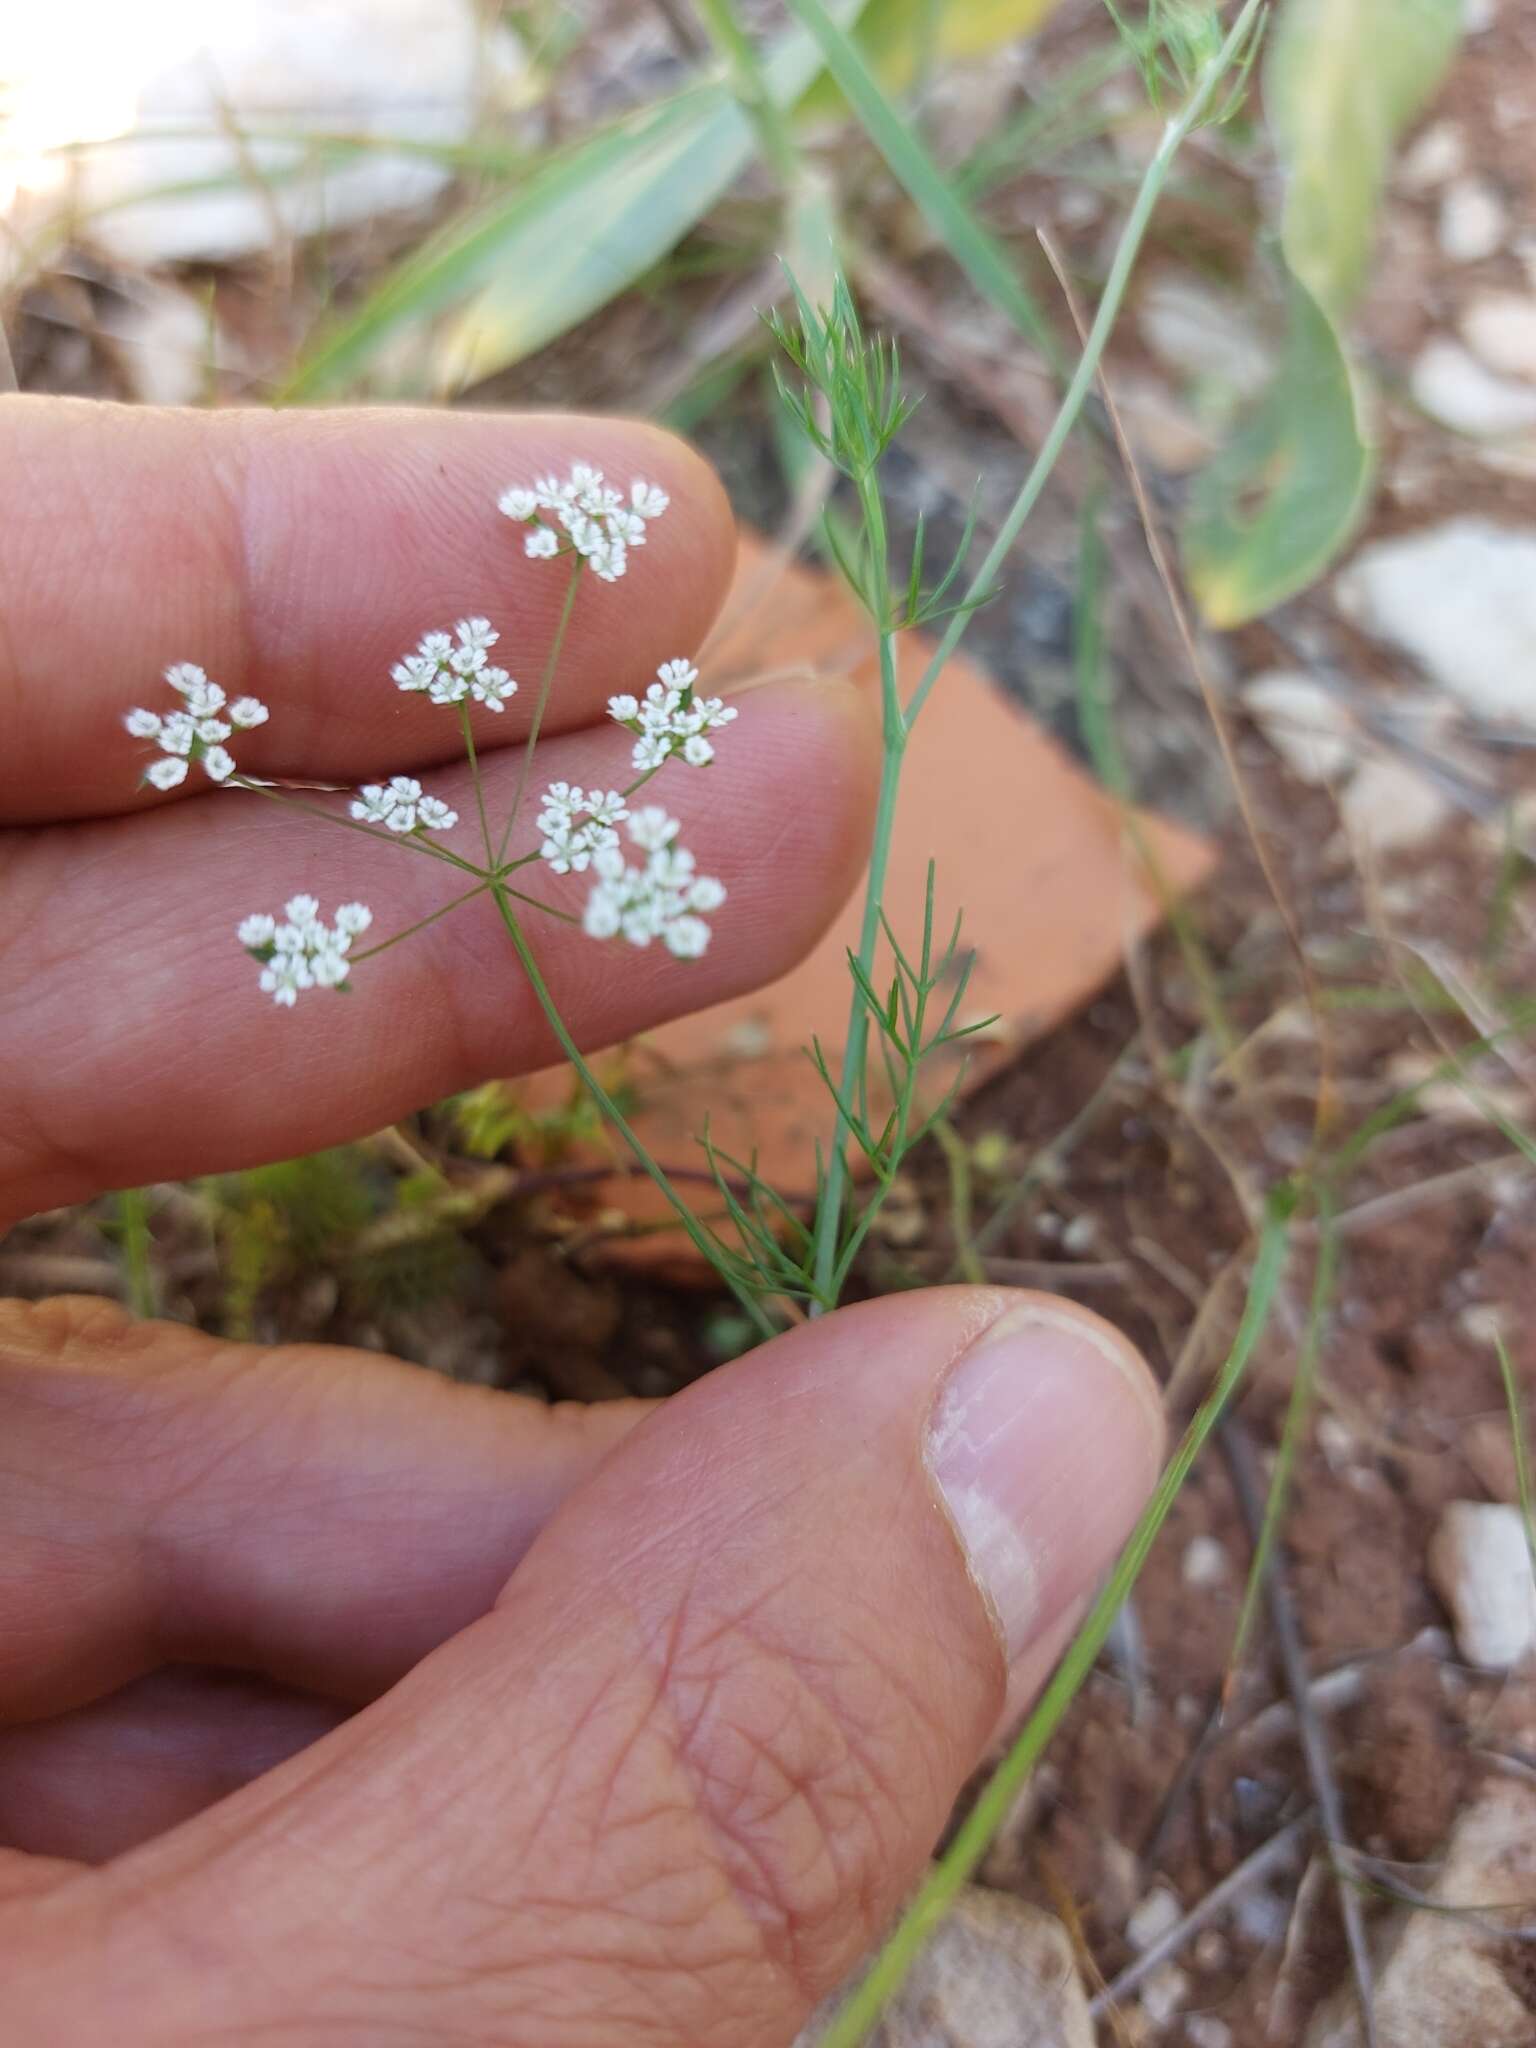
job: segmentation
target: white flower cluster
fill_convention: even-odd
[[[448,831],[458,822],[458,813],[441,800],[425,794],[419,781],[405,776],[395,776],[385,785],[365,785],[360,788],[358,798],[350,804],[351,816],[361,822],[380,825],[397,834],[408,835],[420,831]]]
[[[262,964],[259,986],[279,1006],[293,1008],[300,992],[319,987],[341,989],[346,985],[350,964],[348,956],[354,938],[370,928],[373,912],[364,904],[353,902],[338,907],[331,927],[320,921],[318,899],[300,894],[286,902],[282,920],[263,914],[250,915],[238,926],[238,942]]]
[[[584,872],[598,852],[618,845],[617,825],[631,815],[619,791],[588,790],[562,782],[554,782],[546,791],[536,825],[544,836],[539,855],[555,873]]]
[[[565,482],[553,475],[540,479],[531,487],[510,487],[499,497],[499,509],[509,518],[529,528],[524,549],[531,559],[550,559],[571,553],[582,558],[601,580],[614,582],[626,575],[629,549],[645,545],[647,525],[667,512],[670,501],[666,491],[641,479],[632,483],[628,499],[607,481],[602,471],[586,463],[576,463]]]
[[[681,826],[659,806],[646,806],[628,817],[627,827],[630,840],[648,856],[643,868],[629,864],[617,843],[602,846],[590,856],[596,877],[582,918],[585,931],[597,940],[621,936],[639,948],[659,940],[678,958],[698,958],[707,949],[712,933],[702,914],[717,909],[726,899],[726,890],[716,878],[696,874],[694,856],[675,843]]]
[[[183,783],[192,764],[200,765],[214,782],[223,783],[234,773],[236,764],[226,744],[236,730],[250,729],[267,721],[269,709],[252,695],[229,701],[224,690],[194,663],[180,662],[165,669],[164,679],[183,701],[177,708],[163,714],[137,708],[126,714],[125,727],[137,739],[155,741],[162,754],[145,772],[144,781],[164,791]]]
[[[454,628],[458,645],[447,632],[435,631],[425,634],[415,652],[404,657],[391,671],[392,679],[403,692],[425,692],[433,703],[457,706],[468,697],[484,704],[488,710],[500,713],[519,687],[505,670],[488,662],[488,651],[501,637],[483,617],[461,619]]]
[[[637,737],[632,757],[634,768],[643,773],[656,770],[674,756],[693,766],[706,766],[714,759],[714,747],[705,735],[737,719],[738,711],[718,698],[699,697],[695,691],[699,671],[684,659],[663,664],[642,700],[627,694],[616,695],[607,702],[610,716]]]

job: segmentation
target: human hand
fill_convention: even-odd
[[[339,1349],[234,1347],[85,1302],[0,1306],[0,2033],[2,2045],[447,2042],[546,2048],[779,2048],[882,1930],[1000,1718],[1037,1687],[1152,1483],[1161,1437],[1152,1383],[1116,1336],[1080,1310],[998,1290],[957,1288],[878,1302],[809,1324],[666,1404],[554,1410]],[[431,710],[376,683],[427,622],[502,601],[507,665],[535,673],[559,604],[482,513],[508,475],[579,455],[657,477],[674,499],[638,579],[583,595],[541,759],[555,776],[592,781],[602,700],[703,636],[731,568],[730,516],[708,472],[674,442],[625,424],[401,414],[186,416],[10,399],[0,414],[0,1223],[113,1186],[249,1163],[341,1140],[478,1079],[542,1063],[552,1048],[487,908],[371,963],[368,995],[299,1021],[254,999],[248,959],[218,942],[260,894],[358,895],[375,854],[350,837],[220,795],[133,791],[119,717],[166,661],[189,655],[282,713],[243,742],[250,771],[351,780],[449,757]],[[862,706],[838,685],[760,687],[690,810],[690,837],[733,905],[700,963],[544,941],[547,978],[580,1039],[601,1044],[780,973],[811,943],[852,881],[865,839],[874,754]],[[524,717],[516,703],[487,739],[490,789],[513,785]],[[407,923],[424,863],[400,862],[392,902]]]

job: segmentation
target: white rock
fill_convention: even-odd
[[[1214,1536],[1202,1535],[1191,1540],[1184,1553],[1181,1565],[1181,1578],[1188,1587],[1204,1589],[1223,1584],[1230,1576],[1230,1560],[1223,1544]]]
[[[1452,814],[1449,802],[1428,778],[1404,761],[1384,758],[1370,760],[1357,772],[1340,799],[1340,811],[1348,836],[1362,848],[1378,854],[1392,853],[1423,843],[1437,832]]]
[[[1141,1985],[1138,1995],[1142,2011],[1155,2030],[1166,2027],[1187,2001],[1191,1988],[1190,1980],[1183,1970],[1170,1962],[1155,1970]]]
[[[469,137],[487,80],[517,64],[510,41],[486,36],[469,0],[249,0],[241,6],[189,6],[163,11],[156,35],[105,36],[83,50],[78,36],[58,44],[56,78],[44,67],[28,84],[39,106],[60,99],[63,79],[88,83],[105,62],[115,66],[114,90],[123,110],[115,122],[79,132],[86,141],[115,137],[80,153],[69,204],[87,214],[87,235],[111,260],[133,268],[197,259],[228,260],[266,248],[278,232],[303,234],[418,205],[441,192],[453,173],[425,156],[368,151],[326,170],[310,162],[311,145],[291,137],[294,130],[456,143]],[[174,193],[166,186],[227,179],[227,190]],[[138,12],[126,5],[120,14],[131,26]],[[243,144],[228,131],[248,130]]]
[[[1508,225],[1507,210],[1499,194],[1486,181],[1474,176],[1460,177],[1447,188],[1442,199],[1439,226],[1440,245],[1444,256],[1457,263],[1472,263],[1496,254],[1503,244]]]
[[[1461,315],[1460,325],[1464,338],[1482,362],[1496,374],[1536,381],[1536,295],[1516,292],[1489,292],[1474,297]]]
[[[1450,1612],[1459,1649],[1467,1662],[1488,1670],[1505,1670],[1517,1663],[1536,1642],[1536,1587],[1522,1511],[1511,1505],[1455,1501],[1444,1510],[1430,1543],[1428,1561],[1430,1578]]]
[[[870,2048],[1052,2048],[1095,2048],[1095,2033],[1069,1938],[1059,1920],[1013,1897],[970,1886],[924,1947],[902,1990],[870,2038]],[[837,2008],[837,1998],[827,2001],[797,2041],[796,2048],[815,2048]]]
[[[1378,1965],[1373,2010],[1377,2048],[1527,2048],[1536,2030],[1530,2008],[1504,1965],[1512,1947],[1486,1932],[1488,1902],[1523,1901],[1536,1893],[1536,1790],[1507,1777],[1492,1779],[1476,1805],[1458,1822],[1431,1894],[1433,1910],[1406,1908],[1394,1915]],[[1321,2009],[1306,2036],[1306,2048],[1362,2048],[1362,2030],[1351,1986],[1346,1986]]]
[[[1416,193],[1427,192],[1461,175],[1467,167],[1467,151],[1464,132],[1457,123],[1447,119],[1435,122],[1420,134],[1401,159],[1397,179],[1404,190]]]
[[[134,396],[139,402],[160,405],[190,405],[203,397],[211,368],[229,359],[229,349],[211,318],[206,304],[186,291],[145,278],[133,281],[132,296],[106,310],[101,317],[102,330],[114,341]]]
[[[1336,580],[1336,592],[1343,609],[1362,630],[1401,646],[1468,711],[1491,720],[1536,726],[1536,532],[1467,516],[1366,547]]]
[[[1236,399],[1254,395],[1268,383],[1274,365],[1270,349],[1236,299],[1190,277],[1175,274],[1158,277],[1144,293],[1138,311],[1138,326],[1148,347],[1166,367],[1184,377],[1208,381],[1222,387]]]
[[[1437,336],[1424,346],[1413,367],[1410,380],[1413,397],[1429,416],[1458,432],[1482,438],[1522,434],[1536,430],[1536,389],[1521,380],[1496,375],[1468,349],[1455,340]]]
[[[1139,1953],[1144,1953],[1178,1925],[1183,1916],[1183,1909],[1178,1897],[1169,1886],[1160,1884],[1153,1887],[1139,1902],[1127,1919],[1125,1933],[1127,1941]]]
[[[1290,1925],[1291,1902],[1274,1889],[1261,1886],[1246,1890],[1237,1901],[1232,1912],[1232,1925],[1245,1939],[1257,1946],[1268,1947],[1276,1945],[1283,1939]]]
[[[1315,786],[1338,781],[1355,759],[1358,737],[1353,720],[1340,697],[1302,670],[1274,670],[1258,676],[1242,688],[1242,699],[1272,746],[1300,779]]]
[[[1185,2038],[1190,2048],[1230,2048],[1234,2038],[1230,2024],[1213,2014],[1193,2014],[1185,2018],[1184,2025]]]

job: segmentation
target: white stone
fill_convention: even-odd
[[[1536,431],[1536,389],[1522,381],[1497,375],[1460,342],[1438,336],[1427,343],[1414,363],[1410,386],[1415,400],[1430,417],[1460,433],[1486,439]]]
[[[36,110],[69,104],[61,83],[67,78],[91,104],[90,80],[108,63],[119,112],[112,121],[54,135],[55,142],[84,140],[68,192],[60,186],[58,200],[84,216],[83,231],[110,260],[129,267],[236,258],[267,248],[279,234],[306,234],[424,203],[445,188],[453,172],[423,155],[366,151],[326,169],[310,162],[311,147],[291,131],[401,137],[410,142],[462,142],[470,137],[487,84],[507,81],[521,62],[509,37],[486,35],[469,0],[249,0],[243,5],[161,7],[152,33],[130,34],[139,14],[130,4],[89,47],[79,37],[49,41],[49,59],[26,83]],[[163,187],[226,179],[229,189],[175,193]],[[39,158],[40,176],[56,175],[58,159]]]
[[[1095,2033],[1069,1937],[1059,1921],[1015,1897],[969,1886],[923,1947],[904,1986],[869,2039],[869,2048],[938,2048],[938,2044],[963,2044],[963,2048],[1095,2048]],[[836,1996],[824,2003],[794,2047],[815,2048],[840,2003]]]
[[[1427,777],[1404,761],[1379,757],[1368,762],[1357,772],[1340,799],[1341,813],[1348,836],[1363,849],[1379,854],[1395,853],[1428,840],[1447,822],[1452,810],[1448,800]]]
[[[1490,257],[1502,247],[1508,225],[1507,210],[1499,194],[1484,180],[1472,175],[1456,179],[1445,191],[1440,211],[1439,236],[1442,253],[1456,263],[1471,263]]]
[[[1536,294],[1513,292],[1487,292],[1473,298],[1462,313],[1460,323],[1464,338],[1485,366],[1499,375],[1536,381]]]
[[[1444,1511],[1429,1544],[1429,1576],[1451,1614],[1457,1645],[1466,1661],[1483,1669],[1505,1670],[1517,1663],[1536,1642],[1536,1590],[1523,1515],[1517,1506],[1479,1502],[1452,1502]]]
[[[1335,581],[1339,604],[1360,628],[1405,650],[1465,709],[1488,720],[1536,726],[1536,531],[1465,517],[1373,544],[1362,551]]]
[[[1303,670],[1274,670],[1258,676],[1244,686],[1241,698],[1268,740],[1298,778],[1314,786],[1338,781],[1355,760],[1358,738],[1353,719],[1340,697]]]
[[[1191,1988],[1190,1980],[1183,1970],[1170,1962],[1155,1970],[1141,1985],[1138,1995],[1140,2004],[1147,2019],[1155,2029],[1165,2028],[1187,2001]]]
[[[1180,1900],[1170,1887],[1158,1883],[1142,1898],[1127,1919],[1125,1933],[1128,1943],[1139,1953],[1144,1953],[1175,1928],[1184,1916]]]
[[[189,293],[146,277],[132,281],[131,295],[102,313],[100,325],[114,343],[135,399],[142,403],[161,405],[191,405],[204,396],[211,369],[230,360],[230,348],[201,300]]]
[[[1192,1539],[1185,1550],[1181,1565],[1181,1576],[1184,1584],[1193,1588],[1207,1589],[1223,1584],[1230,1576],[1230,1560],[1223,1544],[1213,1536],[1203,1535]]]
[[[1435,122],[1424,130],[1404,154],[1399,164],[1398,180],[1404,190],[1415,193],[1427,192],[1461,175],[1467,167],[1467,151],[1464,133],[1459,124],[1447,119]]]
[[[1137,315],[1142,338],[1164,366],[1183,377],[1216,383],[1237,399],[1254,395],[1268,383],[1274,366],[1271,351],[1236,299],[1193,278],[1177,273],[1157,277],[1142,297]]]
[[[1185,2038],[1190,2048],[1230,2048],[1234,2038],[1230,2024],[1213,2014],[1193,2014],[1185,2018],[1184,2025]]]
[[[1459,1821],[1443,1859],[1438,1857],[1430,1910],[1409,1907],[1399,1910],[1387,1925],[1377,1967],[1373,2013],[1377,2048],[1526,2048],[1536,2032],[1531,2011],[1505,1966],[1513,1945],[1488,1934],[1487,1904],[1526,1901],[1536,1892],[1536,1790],[1509,1777],[1491,1777],[1477,1804]],[[1363,2031],[1352,1988],[1345,1984],[1318,2013],[1305,2038],[1306,2048],[1362,2048]]]

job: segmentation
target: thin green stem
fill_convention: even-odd
[[[483,784],[467,704],[461,701],[458,707],[460,726],[470,773],[486,858],[487,871],[494,870],[499,864],[499,855],[494,846],[485,801]]]
[[[510,895],[499,880],[493,886],[493,894],[504,925],[541,1010],[563,1052],[600,1108],[628,1145],[641,1167],[666,1199],[697,1251],[724,1277],[761,1336],[769,1339],[778,1332],[756,1297],[724,1269],[719,1248],[700,1219],[678,1193],[660,1164],[656,1161],[597,1076],[575,1042],[552,997],[532,949],[511,906]]]
[[[1271,1315],[1287,1258],[1294,1192],[1287,1184],[1271,1197],[1241,1324],[1217,1381],[1191,1423],[1112,1574],[1011,1750],[997,1769],[871,1969],[823,2035],[819,2048],[861,2048],[928,1938],[974,1872],[1093,1667],[1171,1509],[1208,1440],[1236,1392]]]
[[[377,842],[426,855],[478,876],[482,871],[469,862],[433,841],[412,836],[392,833],[387,830],[341,816],[338,812],[293,796],[289,793],[242,777],[233,777],[227,786],[240,788],[267,798],[299,813],[366,836]]]
[[[763,154],[781,183],[788,188],[798,178],[799,154],[790,126],[771,94],[758,53],[736,15],[732,0],[696,0],[698,11],[715,46],[728,66],[732,93],[756,131]]]
[[[120,1190],[114,1198],[117,1233],[123,1257],[129,1302],[134,1314],[141,1319],[153,1318],[158,1312],[155,1282],[150,1255],[151,1243],[146,1192],[140,1188]]]
[[[544,667],[510,813],[499,843],[490,864],[497,867],[502,863],[524,799],[557,668],[572,616],[584,562],[583,556],[575,555],[555,633]]]
[[[458,896],[387,939],[362,951],[353,953],[348,957],[353,966],[377,957],[436,923],[464,905],[496,887],[496,878],[486,877],[474,888]]]
[[[908,726],[900,704],[891,615],[887,530],[878,484],[871,473],[858,484],[871,555],[871,610],[879,625],[884,746],[882,774],[866,884],[857,960],[868,979],[878,943]],[[812,1258],[813,1314],[835,1307],[842,1214],[849,1183],[847,1109],[864,1089],[870,1022],[865,999],[856,983],[852,996],[838,1091],[835,1131],[815,1220]]]
[[[1153,214],[1179,151],[1209,111],[1224,77],[1245,48],[1266,0],[1248,0],[1221,49],[1205,68],[1187,104],[1169,124],[1143,177],[1119,243],[1088,340],[1053,425],[993,545],[944,634],[905,710],[908,727],[915,720],[961,639],[974,609],[994,586],[997,576],[1039,499],[1092,390]]]

